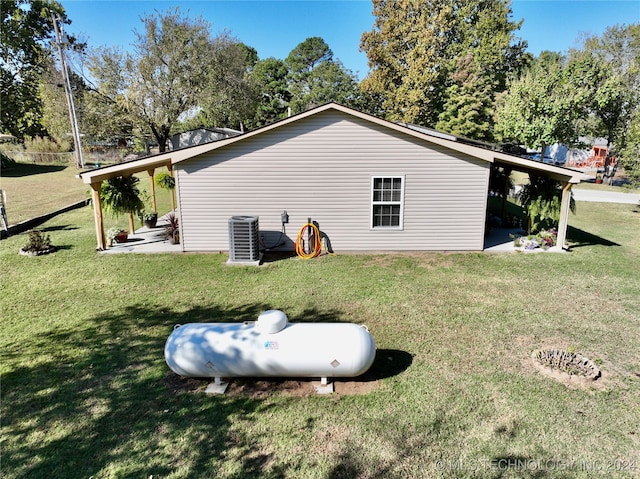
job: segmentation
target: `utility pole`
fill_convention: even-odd
[[[74,147],[74,152],[76,168],[84,168],[84,164],[81,145],[80,137],[74,103],[70,80],[64,54],[63,43],[63,33],[58,25],[59,17],[53,12],[51,18],[52,18],[56,39],[56,45],[58,50],[63,78],[72,132]]]

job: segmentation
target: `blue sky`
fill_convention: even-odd
[[[213,35],[226,29],[241,41],[257,50],[260,58],[274,57],[284,59],[295,46],[309,37],[321,36],[333,51],[335,57],[362,79],[368,71],[366,55],[358,50],[362,32],[370,30],[373,26],[372,5],[369,0],[329,0],[325,1],[295,0],[274,1],[220,0],[179,1],[175,0],[61,0],[72,23],[66,30],[85,39],[91,47],[118,45],[126,49],[136,39],[132,31],[142,29],[140,17],[155,10],[164,11],[177,5],[194,16],[201,16],[211,23]],[[528,41],[530,52],[537,56],[543,50],[565,51],[579,45],[578,40],[584,34],[601,34],[607,26],[640,22],[640,0],[579,0],[573,1],[551,0],[513,0],[513,20],[525,19],[517,35]]]

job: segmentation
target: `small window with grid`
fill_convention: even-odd
[[[373,177],[372,182],[372,228],[383,228],[402,229],[403,195],[404,177]]]

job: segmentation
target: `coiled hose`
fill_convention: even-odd
[[[295,245],[295,250],[298,256],[303,259],[310,259],[319,255],[322,249],[322,243],[319,230],[315,224],[311,223],[304,224],[298,233]],[[310,252],[305,252],[304,245],[303,237],[309,228],[310,239]]]

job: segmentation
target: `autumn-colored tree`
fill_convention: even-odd
[[[372,30],[362,35],[361,48],[367,54],[371,72],[361,85],[366,94],[376,100],[374,107],[381,110],[388,119],[435,126],[440,119],[440,127],[468,136],[484,139],[490,138],[491,115],[488,114],[493,104],[495,94],[503,90],[509,73],[519,70],[528,57],[523,53],[527,43],[515,39],[514,33],[521,25],[510,20],[511,11],[507,0],[463,0],[452,2],[445,0],[422,1],[418,0],[400,0],[396,2],[374,0],[375,25]]]

